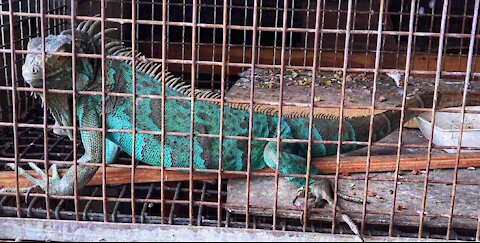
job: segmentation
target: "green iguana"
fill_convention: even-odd
[[[132,151],[132,137],[130,133],[110,132],[106,133],[106,164],[114,163],[118,151],[122,150],[138,160],[153,166],[161,166],[161,159],[163,155],[165,167],[190,167],[190,136],[165,136],[164,154],[162,154],[161,136],[141,133],[141,131],[161,132],[161,120],[164,116],[165,131],[189,134],[191,130],[191,99],[166,99],[165,104],[165,114],[162,114],[162,100],[145,97],[135,99],[136,111],[136,137],[135,152]],[[167,77],[162,77],[161,64],[145,61],[139,53],[135,53],[113,38],[107,38],[116,29],[109,29],[105,31],[106,41],[105,49],[107,55],[137,57],[136,70],[132,70],[130,61],[107,59],[103,68],[99,59],[83,58],[76,57],[76,91],[102,91],[102,67],[105,71],[105,81],[106,92],[111,92],[131,94],[134,89],[137,95],[162,95],[162,80],[166,82],[165,96],[170,97],[191,97],[192,87],[167,72]],[[72,58],[67,56],[52,55],[53,51],[71,53],[74,47],[76,53],[101,54],[101,34],[99,30],[100,21],[87,21],[79,24],[75,30],[75,46],[72,46],[72,30],[65,31],[58,35],[48,35],[45,40],[46,59],[44,68],[42,64],[42,38],[34,38],[28,42],[28,51],[37,51],[37,54],[27,54],[22,71],[25,82],[35,88],[43,88],[43,71],[46,78],[45,82],[48,89],[72,90]],[[307,166],[307,144],[281,142],[279,155],[276,141],[254,140],[251,146],[251,170],[259,170],[267,167],[277,169],[277,155],[279,159],[279,172],[283,174],[306,174]],[[223,140],[223,171],[242,171],[247,169],[248,141],[230,138],[234,136],[247,137],[249,132],[249,105],[241,104],[227,104],[224,109],[224,136],[231,136]],[[72,126],[72,109],[76,109],[79,128],[102,128],[102,97],[98,95],[76,94],[77,106],[72,108],[72,96],[68,94],[49,93],[47,97],[47,105],[57,124],[61,126]],[[279,122],[278,113],[263,106],[254,105],[253,125],[252,130],[253,138],[276,138],[279,131],[282,139],[309,139],[309,114],[282,117]],[[102,132],[81,130],[80,134],[85,151],[84,155],[78,159],[78,185],[81,190],[96,173],[98,167],[82,166],[83,163],[102,163]],[[107,96],[105,102],[106,128],[116,130],[132,130],[132,97]],[[220,134],[220,103],[195,100],[194,113],[194,134]],[[193,169],[219,169],[219,139],[205,136],[193,136]],[[339,117],[316,115],[313,121],[313,141],[338,141]],[[342,135],[342,141],[368,141],[370,116],[344,119]],[[374,116],[373,141],[378,141],[397,129],[400,124],[401,111],[388,111]],[[74,195],[74,167],[72,165],[62,178],[53,167],[53,175],[49,180],[49,193],[56,195]],[[337,154],[337,143],[314,143],[312,147],[312,157],[320,157]],[[34,178],[20,167],[19,173],[42,190],[46,189],[46,175],[41,169],[31,162],[31,167],[43,176],[42,180]],[[407,99],[406,107],[426,107],[432,105],[432,94],[411,97]],[[311,178],[310,190],[312,198],[321,198],[325,183]],[[203,90],[195,90],[195,97],[221,98],[217,93]],[[306,178],[286,178],[300,188],[306,186]],[[352,144],[341,145],[341,152],[348,152],[362,147]],[[72,140],[73,130],[55,130],[55,132],[65,134]],[[415,112],[407,112],[405,121],[415,116]],[[321,174],[319,170],[312,166],[311,175]],[[136,71],[136,86],[133,88],[132,73]],[[300,189],[297,196],[304,194],[304,190]],[[29,189],[23,187],[20,191],[24,192]],[[281,132],[277,127],[281,122]],[[14,191],[7,188],[4,192]],[[43,94],[37,94],[44,100]]]

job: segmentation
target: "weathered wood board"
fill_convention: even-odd
[[[391,209],[395,208],[394,225],[418,226],[422,206],[424,171],[416,175],[406,172],[400,177],[410,182],[399,183],[396,203],[393,207],[393,196],[391,192],[394,187],[394,181],[384,181],[394,179],[394,173],[371,173],[370,177],[375,179],[369,182],[369,191],[377,196],[368,198],[366,222],[372,224],[389,224]],[[457,186],[454,214],[462,216],[453,218],[453,227],[476,229],[480,207],[479,186],[464,184],[476,183],[480,177],[480,170],[460,169],[458,175],[463,184]],[[429,184],[426,204],[425,221],[426,226],[446,227],[448,223],[452,184]],[[250,186],[250,215],[272,216],[274,201],[274,178],[252,178]],[[357,75],[350,77],[345,90],[345,106],[371,106],[373,75]],[[286,71],[283,99],[288,102],[310,103],[311,86],[299,84],[311,78],[311,74],[294,71]],[[320,74],[315,88],[316,106],[339,106],[341,97],[341,84],[334,80],[337,73]],[[279,93],[279,72],[257,69],[254,97],[257,100],[273,102],[278,101]],[[378,80],[376,107],[393,107],[401,105],[403,87],[398,87],[393,79],[383,74]],[[227,210],[233,213],[245,214],[246,201],[246,179],[233,179],[228,182]],[[292,200],[297,189],[284,179],[280,177],[278,200],[279,216],[300,219],[301,211],[292,207]],[[365,174],[355,174],[347,177],[341,176],[339,183],[339,191],[349,195],[363,196]],[[250,72],[246,71],[240,80],[229,90],[227,97],[233,99],[248,99],[250,91]],[[408,93],[434,89],[434,79],[411,79]],[[407,144],[426,144],[427,142],[419,130],[405,129],[402,141]],[[350,214],[355,221],[360,222],[362,215],[362,205],[340,200],[339,204]],[[441,181],[453,181],[454,170],[436,170],[430,172],[430,179]],[[313,220],[331,220],[332,216],[331,207],[327,209],[310,213],[309,218]],[[440,90],[457,93],[462,90],[463,82],[453,83],[441,81]],[[372,147],[372,155],[391,155],[397,152],[397,147]],[[370,115],[370,109],[345,109],[346,116],[357,116]],[[402,148],[401,154],[427,154],[427,148]],[[398,131],[383,139],[382,142],[396,144],[398,139]],[[315,108],[315,113],[338,113],[338,109],[322,108]],[[365,148],[347,154],[362,156],[366,154],[367,149]],[[308,113],[310,108],[286,107],[285,113],[305,108]],[[478,92],[480,85],[472,85],[474,92]],[[431,153],[444,153],[439,149],[433,149]],[[441,217],[431,217],[431,215],[444,215]],[[362,180],[351,180],[355,178]]]
[[[415,175],[408,173],[401,175],[402,180],[415,180],[419,182],[403,182],[398,184],[396,203],[393,207],[393,195],[394,181],[376,181],[380,179],[394,179],[394,173],[376,173],[369,175],[376,180],[369,181],[368,190],[372,196],[368,197],[366,224],[389,224],[391,209],[395,208],[394,224],[400,226],[418,226],[422,206],[424,174]],[[480,186],[474,185],[464,185],[465,183],[478,181],[480,170],[459,170],[459,176],[463,185],[457,185],[454,211],[454,215],[462,215],[453,219],[453,228],[463,228],[476,229],[480,207],[480,197],[478,193]],[[428,185],[424,225],[432,227],[447,227],[452,189],[452,184],[435,184]],[[272,216],[274,200],[274,178],[252,178],[250,185],[250,215]],[[279,178],[278,215],[283,217],[300,219],[301,211],[292,207],[292,200],[297,189],[284,178]],[[232,213],[244,214],[246,202],[246,180],[242,179],[229,180],[228,189],[228,195],[226,208]],[[364,175],[357,174],[339,181],[339,191],[348,195],[364,196]],[[361,222],[362,212],[362,205],[339,199],[339,205],[357,222]],[[309,212],[309,220],[332,220],[332,207],[326,207],[319,212]],[[431,172],[430,179],[438,180],[453,179],[453,170],[440,170]],[[351,180],[355,178],[361,180]]]
[[[311,95],[312,71],[286,70],[284,76],[283,94],[284,108],[284,113],[303,111],[308,114]],[[354,73],[346,75],[345,98],[345,113],[346,117],[370,115],[370,108],[366,108],[372,105],[373,83],[373,74],[363,74]],[[331,107],[338,107],[341,101],[342,85],[342,72],[317,72],[315,86],[315,113],[339,115],[340,109]],[[255,72],[254,91],[254,101],[261,102],[278,102],[280,91],[280,69],[265,69],[257,68]],[[380,75],[377,80],[375,101],[376,113],[383,112],[385,108],[397,107],[402,104],[403,87],[397,85],[394,79],[387,75]],[[251,71],[250,69],[240,74],[240,79],[227,91],[226,98],[233,100],[250,100]],[[434,90],[435,80],[424,78],[410,78],[407,88],[407,95],[430,90]],[[440,80],[439,89],[442,93],[454,94],[460,99],[463,89],[463,82],[456,81]],[[480,82],[472,81],[469,91],[470,98],[480,103]],[[294,106],[287,103],[303,103],[305,107]],[[403,76],[399,75],[400,84],[403,84]]]

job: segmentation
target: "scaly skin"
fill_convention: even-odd
[[[135,153],[132,152],[132,135],[128,133],[106,133],[106,163],[114,163],[118,153],[121,149],[138,160],[153,166],[160,166],[162,156],[165,162],[165,167],[190,167],[190,136],[177,136],[169,135],[165,137],[165,153],[161,154],[161,136],[140,133],[144,131],[161,132],[161,99],[139,98],[135,101],[136,109],[136,136]],[[71,31],[66,31],[59,35],[46,37],[46,66],[42,67],[41,54],[28,54],[23,69],[24,80],[31,86],[37,88],[43,88],[42,73],[45,72],[47,88],[72,90],[72,61],[70,57],[47,54],[54,52],[72,52],[72,40]],[[129,63],[121,60],[107,60],[104,66],[106,73],[105,86],[107,92],[125,93],[131,94],[135,87],[136,95],[162,95],[161,86],[162,79],[160,64],[152,64],[145,61],[138,60],[136,74],[136,87],[133,86],[132,75],[134,71]],[[77,94],[77,107],[71,107],[71,95],[50,93],[47,97],[47,104],[58,125],[72,126],[72,110],[76,109],[79,128],[102,128],[102,96],[84,95]],[[86,163],[102,163],[102,133],[95,131],[81,131],[81,138],[86,152],[78,161],[78,184],[80,189],[86,185],[96,172],[97,167],[82,166]],[[105,107],[106,129],[123,130],[132,130],[132,98],[113,96],[107,96]],[[166,99],[165,116],[165,132],[191,133],[191,100]],[[307,167],[307,145],[298,143],[281,143],[280,148],[279,172],[285,174],[305,174]],[[218,103],[201,101],[195,101],[193,134],[219,134],[220,107]],[[193,144],[193,165],[195,169],[218,169],[219,153],[219,139],[194,135]],[[81,91],[101,91],[102,85],[101,61],[76,57],[76,90]],[[223,142],[223,170],[232,171],[246,170],[247,153],[248,145],[246,140],[238,140],[225,138]],[[248,106],[232,105],[224,108],[224,136],[248,136],[249,113]],[[76,53],[101,53],[98,30],[99,22],[81,22],[76,31]],[[251,168],[256,171],[267,167],[277,170],[277,143],[254,140],[252,144]],[[278,114],[256,106],[253,121],[252,133],[254,138],[277,138]],[[281,139],[308,139],[309,129],[308,113],[305,117],[281,117]],[[370,116],[345,119],[343,123],[342,141],[368,141]],[[313,141],[334,141],[338,139],[339,117],[318,116],[314,119],[313,134]],[[373,141],[378,141],[397,129],[400,124],[400,111],[390,111],[374,116]],[[58,195],[72,195],[74,191],[74,170],[73,165],[61,179],[55,172],[50,180],[48,193]],[[167,97],[190,97],[191,87],[169,75],[165,77],[166,87],[165,93]],[[320,157],[337,154],[336,144],[313,144],[312,157]],[[107,39],[107,55],[132,56],[132,52],[111,39]],[[31,166],[44,176],[43,180],[32,179],[23,169],[19,168],[19,172],[42,190],[46,190],[45,174],[32,163]],[[407,101],[407,107],[422,107],[432,102],[426,96],[412,98]],[[35,38],[29,41],[28,51],[41,51],[41,39]],[[316,198],[320,198],[325,187],[321,187],[312,179],[311,190]],[[300,188],[306,185],[305,178],[286,178]],[[198,97],[217,97],[214,93],[196,90],[194,94]],[[348,152],[362,147],[354,145],[342,145],[341,152]],[[72,140],[74,131],[55,129],[56,133],[68,135]],[[416,114],[409,112],[404,120],[412,118]],[[311,173],[315,175],[321,172],[316,168],[312,168]],[[107,35],[113,32],[109,28]]]

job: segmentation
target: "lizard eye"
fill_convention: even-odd
[[[69,44],[65,44],[65,45],[60,46],[56,52],[71,52],[71,46]]]
[[[35,74],[37,74],[39,71],[38,67],[33,67],[32,69],[32,73]]]
[[[63,62],[67,61],[70,57],[68,56],[63,56],[57,55],[56,58],[58,61]]]

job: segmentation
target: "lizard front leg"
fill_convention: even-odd
[[[85,153],[78,161],[77,171],[78,179],[78,189],[80,190],[85,187],[95,174],[99,167],[85,165],[85,163],[101,163],[102,159],[102,141],[103,141],[101,132],[93,131],[82,131],[81,134],[82,141],[85,149]],[[19,173],[36,186],[32,187],[46,191],[47,186],[48,186],[49,194],[56,195],[74,195],[75,175],[75,167],[71,166],[64,176],[60,177],[55,165],[52,168],[52,175],[48,180],[48,185],[47,183],[47,175],[33,163],[28,164],[43,178],[41,179],[37,179],[21,168],[18,168]],[[83,116],[81,123],[81,127],[94,128],[99,128],[101,123],[100,118],[96,113],[91,113],[93,114]],[[116,144],[108,140],[106,142],[106,163],[113,163],[118,155],[119,149]],[[32,188],[21,188],[20,192],[24,193],[30,191]],[[15,189],[2,189],[0,192],[15,192]],[[16,169],[14,165],[9,165],[12,169]]]
[[[58,166],[55,164],[50,167],[52,175],[49,179],[49,193],[55,195],[72,195],[74,188],[74,166],[70,166],[70,169],[62,178],[58,171]],[[19,193],[27,193],[33,190],[46,190],[46,175],[43,169],[39,168],[35,163],[29,163],[29,167],[33,169],[42,179],[38,179],[34,177],[20,166],[18,169],[20,175],[25,177],[30,183],[34,184],[34,187],[20,188]],[[98,167],[88,166],[81,165],[83,163],[91,161],[88,157],[82,156],[77,162],[79,163],[77,167],[78,168],[79,182],[79,189],[83,188],[90,180],[96,172]],[[107,139],[106,146],[106,163],[110,164],[114,162],[118,156],[120,150],[117,145]],[[15,193],[17,189],[13,188],[7,188],[0,190],[0,192]],[[13,170],[17,170],[14,163],[9,163],[5,165]]]

